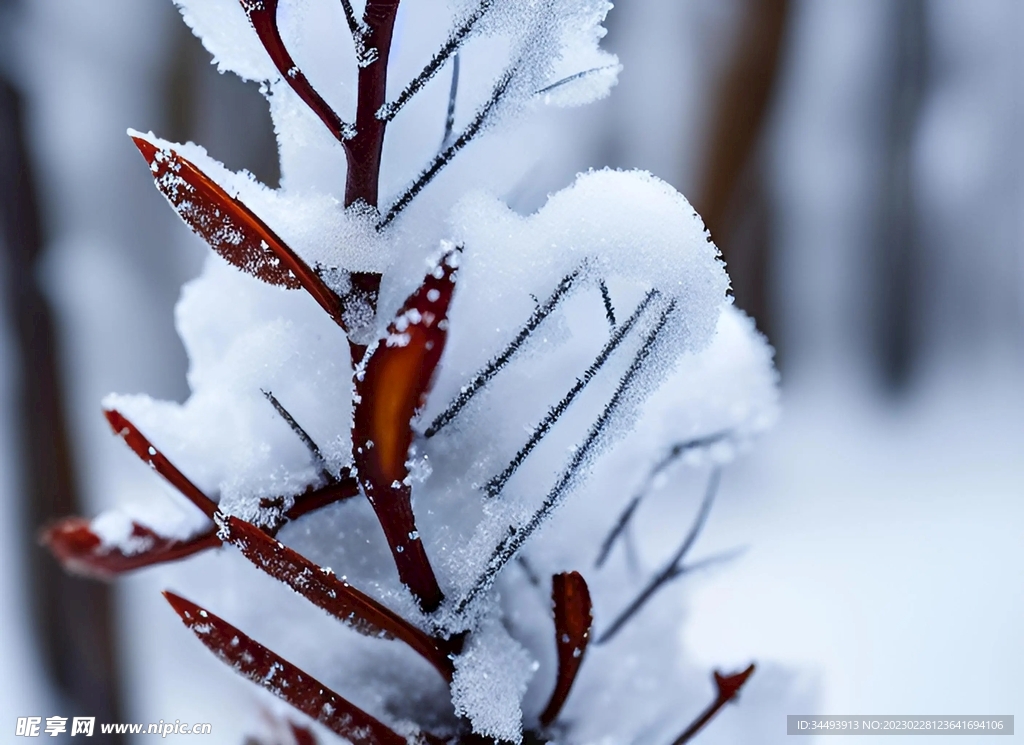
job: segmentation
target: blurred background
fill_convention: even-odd
[[[680,632],[699,665],[732,669],[757,659],[765,671],[701,741],[782,742],[787,714],[1015,714],[1024,689],[1024,378],[1024,5],[1016,0],[629,0],[609,14],[607,45],[626,66],[611,97],[591,107],[548,115],[549,148],[521,202],[528,207],[590,165],[647,169],[681,189],[703,216],[730,269],[737,304],[751,314],[777,350],[785,411],[778,427],[728,471],[702,545],[707,551],[747,544],[744,557],[710,577],[686,580],[692,603]],[[213,156],[272,185],[278,177],[272,124],[257,87],[217,73],[168,0],[0,0],[0,634],[0,728],[13,727],[16,716],[87,714],[106,722],[174,719],[154,643],[171,624],[146,573],[110,587],[65,576],[34,541],[40,525],[69,513],[94,514],[142,483],[98,412],[101,397],[113,391],[184,400],[186,358],[173,328],[173,308],[181,283],[198,273],[205,250],[165,205],[124,131],[127,126],[205,145]]]

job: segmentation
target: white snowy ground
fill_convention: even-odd
[[[726,470],[720,497],[699,546],[701,554],[741,544],[750,547],[734,564],[686,581],[692,610],[681,632],[695,661],[736,670],[751,660],[790,672],[788,702],[755,676],[739,707],[724,712],[708,731],[703,744],[784,742],[785,714],[1022,714],[1024,653],[1024,386],[1020,375],[950,376],[927,385],[906,403],[888,402],[833,379],[787,391],[781,423],[749,456]],[[831,742],[833,738],[808,738],[801,741]],[[972,737],[955,742],[991,742]],[[780,705],[769,717],[762,709]]]

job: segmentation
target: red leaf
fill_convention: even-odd
[[[692,739],[727,703],[736,697],[742,687],[753,673],[756,665],[751,664],[748,668],[741,672],[726,676],[715,670],[713,675],[717,691],[716,699],[708,706],[671,745],[684,745]]]
[[[346,581],[310,561],[297,552],[272,539],[253,525],[232,516],[223,520],[219,537],[234,546],[259,569],[290,587],[296,592],[358,632],[367,636],[401,640],[434,665],[449,682],[453,674],[453,664],[439,643],[380,603],[354,588]]]
[[[176,468],[166,457],[151,444],[131,422],[116,410],[105,410],[104,414],[115,433],[119,435],[138,456],[168,481],[211,519],[217,511],[217,505]]]
[[[202,551],[220,546],[221,542],[212,530],[183,541],[164,537],[147,527],[133,522],[131,538],[139,543],[140,551],[127,553],[119,547],[105,546],[100,538],[91,529],[89,520],[73,517],[64,519],[44,529],[40,536],[40,542],[48,547],[66,569],[75,573],[99,579],[109,580],[120,574],[137,569],[180,559]]]
[[[547,705],[540,717],[541,724],[546,727],[556,720],[568,696],[582,662],[589,640],[592,621],[592,607],[588,587],[583,577],[577,571],[554,575],[552,584],[557,650],[559,663],[555,688]]]
[[[295,63],[284,45],[276,20],[279,0],[241,0],[241,5],[266,50],[280,73],[300,98],[325,124],[333,136],[341,141],[345,138],[344,125],[340,118],[316,91]]]
[[[237,268],[267,283],[291,289],[304,288],[338,324],[347,330],[342,300],[323,281],[320,277],[257,216],[239,200],[231,196],[196,166],[171,148],[158,148],[146,139],[132,136],[133,140],[149,164],[157,187],[184,221],[222,257]]]
[[[388,336],[380,342],[356,377],[357,402],[354,412],[353,439],[358,478],[374,509],[390,544],[401,579],[419,599],[424,610],[434,610],[443,598],[416,530],[406,463],[413,435],[411,423],[423,404],[446,341],[447,313],[456,280],[457,253],[450,250],[417,291],[411,295],[388,330]]]
[[[724,676],[718,671],[714,671],[714,678],[718,693],[718,699],[724,701],[730,700],[736,696],[742,687],[753,673],[756,665],[752,664],[743,671],[730,675]]]
[[[248,679],[268,690],[294,707],[357,745],[407,745],[408,740],[304,672],[215,615],[176,594],[166,591],[162,593],[189,629],[220,659]],[[422,734],[416,738],[416,742],[430,742],[435,739]]]

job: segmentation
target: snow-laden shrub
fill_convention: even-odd
[[[356,9],[346,0],[176,0],[220,68],[262,84],[275,122],[281,159],[282,187],[273,190],[216,162],[200,147],[130,131],[161,191],[186,223],[214,249],[201,276],[184,287],[176,321],[189,355],[191,396],[184,404],[113,395],[104,402],[114,431],[177,490],[176,502],[61,522],[46,538],[70,568],[105,577],[224,546],[352,628],[348,644],[327,650],[310,638],[305,660],[287,661],[212,613],[173,593],[166,597],[189,627],[221,660],[352,743],[523,741],[625,743],[652,736],[652,721],[668,722],[672,686],[682,673],[675,647],[677,609],[646,607],[653,593],[682,573],[718,484],[718,467],[772,420],[777,395],[769,348],[727,296],[728,276],[697,214],[672,187],[644,172],[585,172],[532,215],[516,215],[500,198],[524,159],[508,143],[514,123],[538,107],[583,104],[608,94],[619,62],[600,48],[605,0],[457,0],[441,4],[372,0]],[[669,564],[641,580],[618,557],[648,490],[680,460],[713,464],[704,501]],[[743,685],[749,671],[721,678],[713,706],[677,742],[686,740]],[[325,657],[345,663],[322,684],[298,668]],[[374,672],[346,679],[344,669]],[[313,736],[296,723],[295,738]]]

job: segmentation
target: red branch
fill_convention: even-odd
[[[400,0],[367,0],[363,20],[368,30],[365,40],[366,49],[376,49],[375,59],[359,69],[355,136],[345,142],[348,166],[345,199],[346,207],[360,200],[373,207],[378,207],[379,177],[386,121],[376,116],[386,101],[387,73],[393,30]]]
[[[555,688],[545,709],[538,719],[545,728],[555,721],[569,694],[583,660],[589,639],[592,620],[592,605],[587,584],[581,575],[576,571],[554,575],[552,582],[552,595],[554,606],[556,640],[559,663]]]
[[[358,482],[350,473],[348,469],[344,469],[340,478],[336,481],[318,489],[311,490],[295,497],[292,507],[284,513],[285,518],[289,521],[294,521],[305,515],[337,502],[357,496],[359,492]]]
[[[377,515],[389,543],[401,579],[418,598],[425,611],[437,609],[443,597],[417,531],[411,504],[411,490],[406,463],[413,435],[411,422],[423,404],[445,344],[447,324],[446,317],[456,278],[457,253],[452,251],[446,254],[416,292],[411,295],[388,330],[388,336],[379,343],[356,378],[357,403],[354,410],[353,431],[354,457],[360,482]]]
[[[232,544],[259,569],[290,587],[296,592],[358,632],[367,636],[401,640],[431,663],[450,683],[454,671],[452,662],[439,643],[380,603],[354,588],[346,581],[310,561],[297,552],[274,540],[254,526],[235,517],[227,517],[223,522],[219,535],[224,541]]]
[[[184,221],[224,259],[241,270],[267,283],[292,289],[304,288],[340,327],[348,331],[345,318],[345,302],[325,284],[321,278],[257,216],[243,203],[229,194],[196,166],[173,149],[157,147],[144,138],[132,137],[134,142],[149,164],[157,187]]]
[[[116,410],[105,410],[104,413],[113,431],[122,438],[135,454],[160,474],[211,519],[217,511],[217,505],[176,468],[166,457],[151,444],[131,422]]]
[[[717,714],[719,710],[736,697],[743,686],[755,670],[755,665],[751,664],[748,668],[741,672],[726,676],[717,671],[714,672],[714,680],[717,690],[717,697],[671,745],[683,745],[688,742]]]
[[[188,628],[220,659],[245,677],[264,688],[356,745],[408,745],[408,740],[304,672],[215,615],[176,594],[166,591],[163,594]],[[441,742],[422,733],[413,741],[421,743]]]
[[[266,50],[280,73],[300,98],[323,122],[338,141],[342,141],[345,135],[345,126],[340,118],[312,86],[306,77],[293,61],[282,40],[277,23],[277,15],[279,0],[241,0],[241,5]]]
[[[263,45],[280,73],[301,99],[316,114],[345,149],[347,170],[344,204],[347,208],[358,201],[377,209],[379,200],[379,181],[384,139],[387,121],[377,115],[386,102],[388,67],[394,26],[400,0],[367,0],[363,20],[364,29],[355,30],[363,36],[356,43],[362,51],[358,76],[356,121],[353,127],[348,127],[316,91],[285,48],[277,22],[278,0],[241,0],[241,4]],[[381,276],[371,272],[352,272],[352,302],[364,301],[372,310],[376,308]],[[352,351],[357,360],[364,349],[358,347]]]
[[[66,569],[75,573],[97,579],[109,580],[122,573],[158,564],[177,560],[222,545],[214,530],[208,531],[184,541],[161,536],[150,528],[133,522],[130,540],[137,544],[138,551],[127,552],[124,547],[104,545],[101,538],[92,531],[90,521],[82,518],[72,517],[61,520],[44,529],[40,536],[40,542],[48,548]]]

